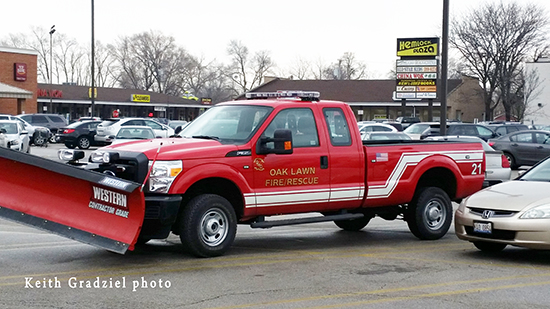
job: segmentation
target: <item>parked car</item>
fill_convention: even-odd
[[[486,162],[484,187],[511,180],[511,170],[509,162],[502,151],[493,149],[489,144],[480,138],[472,136],[433,136],[425,139],[426,140],[435,140],[442,141],[440,140],[463,142],[471,141],[472,142],[478,142],[482,144],[485,154]]]
[[[8,141],[8,148],[23,152],[30,153],[30,145],[28,133],[20,122],[13,120],[0,120],[0,130]]]
[[[28,133],[31,144],[38,146],[44,146],[46,145],[51,134],[50,130],[45,127],[38,126],[34,126],[29,123],[20,117],[7,114],[0,114],[0,120],[15,120],[19,122],[23,125],[25,129]]]
[[[411,140],[411,138],[406,134],[402,132],[381,132],[377,131],[379,132],[367,132],[361,135],[363,141],[369,140],[384,141],[390,141],[390,140],[394,141]]]
[[[147,126],[152,128],[154,132],[155,136],[165,137],[169,137],[175,134],[173,129],[166,125],[164,125],[150,119],[138,118],[110,118],[105,120],[97,126],[96,130],[95,141],[102,143],[110,143],[109,136],[113,136],[117,134],[121,127],[126,126]]]
[[[122,143],[133,141],[144,140],[149,139],[153,139],[156,137],[154,131],[150,127],[146,126],[122,126],[118,132],[115,136],[109,136],[112,145]]]
[[[55,144],[55,134],[57,134],[59,129],[67,126],[68,122],[62,115],[54,114],[21,114],[17,116],[34,126],[39,126],[44,127],[49,129],[51,133],[49,141]]]
[[[479,250],[493,252],[502,250],[508,245],[537,249],[550,249],[550,205],[548,201],[550,189],[550,157],[540,162],[516,179],[489,187],[474,194],[464,199],[459,206],[455,214],[455,232],[459,239],[472,242]]]
[[[447,123],[446,135],[474,136],[476,136],[486,141],[489,139],[494,138],[498,136],[494,131],[486,126],[480,124],[468,123]],[[440,124],[433,124],[421,134],[420,139],[423,139],[429,136],[440,136]]]
[[[64,143],[67,148],[73,149],[77,147],[80,149],[87,149],[93,145],[103,145],[107,143],[102,144],[95,141],[94,137],[96,133],[96,127],[103,121],[79,121],[71,124],[66,127],[59,130],[61,132],[56,135],[56,140],[60,143]]]
[[[487,126],[495,131],[500,136],[519,131],[525,130],[529,130],[529,128],[527,125],[515,122],[493,122],[488,124],[487,125]]]
[[[188,121],[180,120],[172,120],[168,122],[168,126],[175,130],[180,125],[182,130],[189,122]]]
[[[550,155],[550,131],[538,130],[529,130],[527,131],[520,131],[496,138],[488,141],[489,145],[495,149],[503,151],[509,162],[512,169],[516,169],[522,165],[533,165]]]
[[[411,137],[412,139],[419,140],[423,132],[430,127],[431,124],[439,124],[435,122],[418,122],[420,123],[415,123],[410,125],[402,131]]]
[[[358,124],[359,128],[359,130],[361,134],[369,132],[398,132],[398,130],[394,127],[388,124],[382,123],[365,123],[363,124]]]
[[[414,123],[418,123],[421,122],[420,118],[418,117],[397,117],[396,120],[396,122],[401,123],[404,130],[405,129]]]
[[[3,130],[0,130],[0,147],[8,148],[8,140]]]

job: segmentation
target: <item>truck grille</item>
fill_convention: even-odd
[[[148,170],[148,158],[143,153],[125,152],[118,152],[119,156],[119,159],[108,164],[102,164],[94,171],[107,174],[127,180],[139,183],[143,183],[146,177]]]

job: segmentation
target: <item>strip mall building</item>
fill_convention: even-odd
[[[19,49],[6,47],[0,47],[0,114],[12,114],[51,113],[64,115],[70,119],[75,119],[92,114],[91,88],[86,86],[47,84],[37,84],[37,53],[32,50]],[[93,104],[93,115],[104,118],[112,117],[117,114],[121,117],[155,117],[172,119],[191,120],[211,106],[211,101],[207,99],[192,100],[174,96],[141,90],[97,87]]]

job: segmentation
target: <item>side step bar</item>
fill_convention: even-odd
[[[257,219],[259,220],[250,224],[251,228],[269,228],[279,226],[295,225],[302,224],[324,222],[330,221],[349,220],[363,218],[365,214],[359,213],[342,213],[340,214],[321,216],[281,220],[265,221],[265,218],[262,216]]]

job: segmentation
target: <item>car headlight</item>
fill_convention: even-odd
[[[182,161],[155,161],[148,179],[149,183],[148,187],[150,192],[155,193],[168,193],[169,190],[173,182],[177,176],[182,170]],[[148,164],[152,164],[151,160]]]
[[[90,156],[90,161],[94,163],[106,164],[114,161],[118,160],[118,153],[99,150],[92,152]]]
[[[530,209],[528,210],[519,217],[522,219],[537,219],[550,218],[550,204],[545,204]]]

